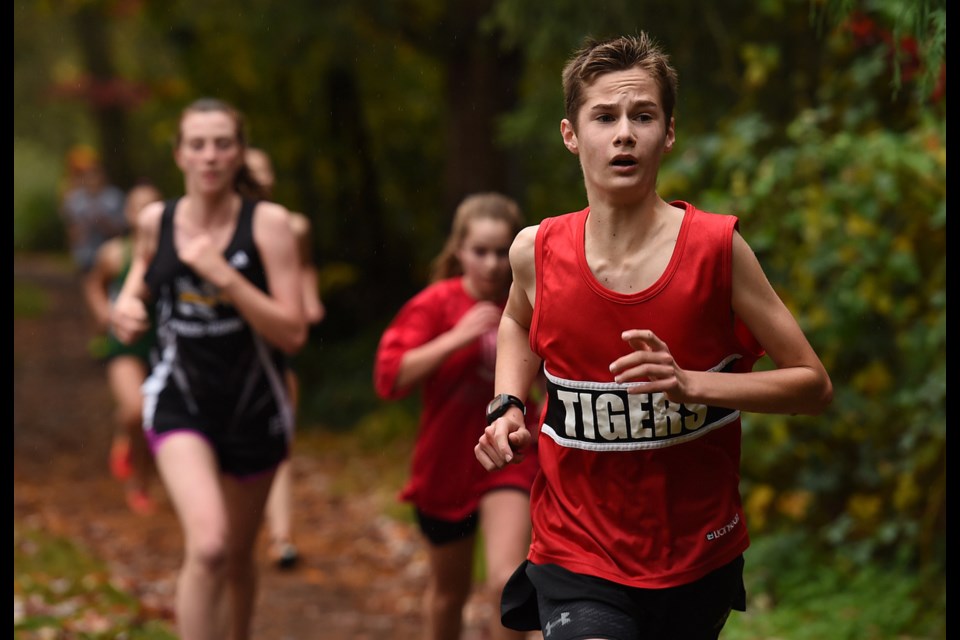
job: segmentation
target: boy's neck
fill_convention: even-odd
[[[631,238],[642,238],[658,226],[658,220],[678,211],[653,191],[648,197],[632,201],[622,200],[588,198],[590,213],[587,223],[587,233],[597,232],[604,237],[618,237],[625,241]]]
[[[657,198],[655,205],[646,207],[611,208],[590,209],[585,228],[584,250],[587,263],[597,281],[608,289],[625,294],[634,294],[647,288],[659,279],[669,263],[674,250],[685,212]]]

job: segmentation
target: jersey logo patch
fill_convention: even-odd
[[[713,430],[737,420],[741,413],[737,410],[698,404],[673,403],[662,393],[628,394],[628,385],[560,379],[545,370],[547,381],[547,410],[541,431],[561,446],[596,451],[624,451],[662,448],[679,444],[700,437]],[[727,369],[741,356],[730,357],[712,370],[719,371]]]

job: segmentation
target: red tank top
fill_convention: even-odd
[[[750,371],[762,351],[744,326],[735,319],[731,306],[732,237],[738,218],[703,212],[682,201],[674,204],[686,211],[672,256],[662,276],[645,291],[627,295],[604,288],[591,273],[584,252],[584,228],[590,209],[543,220],[535,243],[536,297],[530,333],[531,348],[543,359],[548,383],[548,402],[539,437],[540,473],[532,490],[533,538],[529,558],[537,564],[552,563],[573,571],[640,588],[664,588],[692,582],[737,557],[749,544],[739,492],[740,412],[717,407],[671,403],[660,393],[628,395],[625,387],[614,382],[608,365],[631,349],[619,336],[624,329],[650,329],[667,344],[680,367],[693,370]]]

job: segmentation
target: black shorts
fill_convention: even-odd
[[[450,521],[434,518],[426,515],[418,509],[414,509],[420,530],[430,543],[437,546],[456,541],[474,535],[478,527],[479,517],[478,512],[473,512],[461,521]]]
[[[186,431],[198,434],[210,444],[216,456],[221,472],[238,477],[253,476],[276,468],[288,455],[289,439],[287,421],[281,408],[272,402],[263,402],[254,409],[238,416],[231,415],[229,404],[226,411],[214,403],[207,403],[203,406],[191,406],[174,383],[156,390],[157,386],[152,375],[144,385],[144,427],[148,442],[154,452],[165,437],[175,432]]]
[[[501,618],[504,626],[518,630],[542,630],[548,640],[575,640],[583,638],[607,638],[619,640],[713,640],[717,638],[731,610],[746,611],[746,599],[742,576],[744,561],[742,554],[726,565],[689,584],[663,589],[645,589],[630,587],[595,577],[573,573],[554,565],[536,565],[525,561],[511,577],[504,590],[501,605]]]

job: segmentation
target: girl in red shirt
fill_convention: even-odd
[[[487,588],[496,603],[511,572],[527,553],[530,533],[529,490],[538,468],[536,451],[528,451],[523,463],[489,474],[475,459],[473,448],[486,426],[485,411],[493,392],[497,329],[512,280],[507,251],[523,224],[519,207],[513,200],[494,192],[470,195],[458,206],[450,235],[442,252],[434,261],[432,283],[404,305],[383,334],[377,352],[374,377],[376,391],[384,399],[398,399],[419,388],[423,408],[408,481],[399,497],[413,504],[420,528],[429,544],[430,575],[424,604],[429,639],[459,638],[463,607],[470,593],[476,531],[479,525],[485,545]],[[495,618],[490,638],[520,638],[524,635],[506,629]],[[530,410],[531,428],[536,427],[536,412]]]

